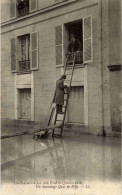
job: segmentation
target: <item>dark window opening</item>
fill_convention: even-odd
[[[81,22],[67,24],[66,26],[68,34],[68,38],[67,51],[66,58],[67,56],[67,64],[70,65],[71,65],[74,58],[74,54],[75,56],[75,62],[78,66],[79,65],[83,63],[83,36],[82,21],[79,21]],[[73,34],[76,40],[77,44],[78,44],[80,45],[76,46],[74,50],[72,49],[71,51],[71,47],[74,47],[72,43],[70,42],[71,34]]]
[[[18,17],[22,17],[28,14],[29,12],[29,0],[17,0],[17,7]]]

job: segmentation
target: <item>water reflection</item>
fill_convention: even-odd
[[[62,139],[56,138],[41,139],[37,141],[33,140],[31,136],[26,136],[28,135],[4,140],[3,139],[1,143],[2,147],[2,152],[1,156],[2,162],[1,169],[2,183],[12,182],[19,181],[27,181],[47,179],[61,180],[68,179],[72,179],[84,181],[98,180],[103,181],[115,181],[120,182],[121,178],[121,149],[120,140],[117,138],[106,138],[91,136],[81,136],[67,137]]]

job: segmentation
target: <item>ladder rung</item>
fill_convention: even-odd
[[[61,137],[61,135],[59,134],[53,134],[53,136],[56,136]]]
[[[64,121],[62,120],[58,120],[60,119],[56,120],[57,121]]]

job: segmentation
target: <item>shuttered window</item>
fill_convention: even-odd
[[[56,65],[58,65],[62,64],[62,26],[57,26],[55,29],[56,44]]]
[[[83,62],[85,63],[89,63],[93,61],[93,55],[92,40],[92,18],[93,17],[89,16],[83,19]]]
[[[16,71],[16,38],[12,38],[14,39],[11,39],[11,71],[14,72]]]
[[[30,6],[30,12],[33,12],[37,10],[37,0],[30,0],[29,4]]]
[[[38,69],[38,32],[34,32],[30,34],[30,40],[31,54],[31,69],[34,70]]]
[[[10,0],[10,18],[12,19],[16,17],[16,0]]]

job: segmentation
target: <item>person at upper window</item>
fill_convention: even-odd
[[[70,40],[68,48],[68,52],[71,53],[81,51],[81,44],[79,40],[75,38],[74,34],[71,34],[70,36]]]

